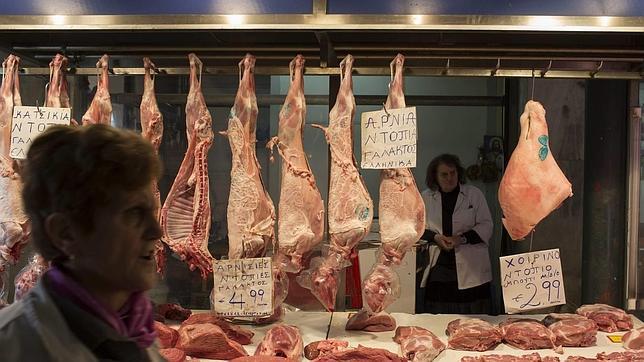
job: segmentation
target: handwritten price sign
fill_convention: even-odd
[[[17,106],[13,108],[10,149],[10,156],[15,159],[25,159],[28,150],[32,140],[52,125],[70,125],[71,109],[67,108],[34,107],[30,106]]]
[[[500,263],[501,280],[505,309],[508,314],[519,313],[523,311],[545,308],[551,306],[565,304],[566,302],[559,249],[546,250],[508,256],[500,257]]]
[[[255,317],[271,315],[273,311],[272,295],[273,287],[271,258],[250,258],[247,259],[215,260],[213,265],[214,277],[213,302],[215,314],[226,317]]]
[[[416,116],[416,107],[403,108],[361,113],[361,133],[362,153],[361,168],[378,169],[412,167],[416,166],[417,133]]]

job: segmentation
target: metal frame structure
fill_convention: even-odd
[[[391,42],[384,42],[376,34],[417,32],[423,35],[438,34],[438,40],[414,45],[416,39],[403,36],[396,40],[395,51],[404,53],[408,60],[407,74],[428,76],[501,77],[529,77],[536,76],[553,78],[644,79],[644,46],[636,44],[638,37],[621,47],[612,43],[583,47],[578,44],[544,47],[490,45],[497,42],[492,40],[488,46],[446,45],[453,40],[442,36],[448,32],[474,33],[479,32],[515,33],[522,37],[528,34],[546,34],[553,39],[559,34],[629,34],[637,36],[644,31],[644,17],[592,16],[518,16],[496,15],[370,14],[329,14],[327,0],[312,0],[312,14],[224,14],[202,15],[0,15],[0,41],[3,34],[29,33],[36,37],[49,38],[54,31],[66,34],[101,32],[107,37],[149,36],[153,33],[209,32],[214,38],[225,32],[260,34],[280,31],[280,37],[288,37],[298,33],[315,34],[316,44],[298,44],[298,36],[290,45],[253,43],[233,46],[216,42],[195,47],[164,44],[157,46],[141,44],[120,46],[103,42],[87,46],[75,44],[73,40],[56,40],[53,46],[46,46],[46,39],[35,45],[9,41],[3,50],[24,55],[25,65],[24,74],[48,75],[49,70],[45,65],[55,53],[79,54],[83,57],[99,57],[104,53],[125,59],[139,58],[144,54],[158,60],[175,60],[172,66],[160,67],[161,74],[188,74],[188,68],[181,66],[187,52],[197,52],[205,63],[204,74],[237,74],[237,68],[223,65],[209,66],[209,60],[234,64],[248,50],[258,57],[257,74],[288,74],[287,62],[297,53],[304,52],[307,58],[319,61],[319,66],[307,64],[306,75],[338,75],[340,70],[330,57],[340,58],[350,52],[363,64],[356,64],[356,75],[388,75],[388,62],[394,55]],[[368,34],[376,42],[362,43],[360,38],[348,37],[354,41],[334,43],[333,36],[343,32],[350,35]],[[144,74],[143,68],[114,66],[112,75]],[[93,75],[96,71],[86,64],[73,67],[70,74]],[[598,37],[594,36],[583,41],[593,41]],[[548,38],[541,44],[549,44]]]
[[[330,30],[408,30],[412,28],[416,30],[537,31],[592,32],[644,32],[644,17],[578,16],[530,16],[432,15],[417,14],[411,15],[380,15],[326,14],[326,1],[314,0],[314,14],[246,15],[242,14],[220,15],[45,15],[41,16],[7,15],[0,16],[0,30],[189,30]]]
[[[609,79],[628,79],[634,84],[644,78],[644,33],[644,17],[584,16],[525,16],[409,14],[405,15],[358,14],[328,14],[326,0],[313,0],[312,14],[146,15],[0,15],[0,45],[0,50],[16,53],[23,58],[22,75],[48,76],[50,70],[45,64],[59,51],[81,59],[67,71],[70,76],[97,75],[89,60],[106,52],[127,64],[144,55],[169,63],[158,67],[160,76],[189,75],[185,54],[196,51],[205,64],[203,75],[237,75],[239,69],[233,65],[248,50],[257,56],[256,75],[288,75],[288,60],[301,51],[310,59],[305,71],[305,75],[326,75],[336,79],[339,74],[338,59],[351,52],[357,60],[355,75],[390,75],[389,61],[398,50],[407,56],[406,75],[413,76]],[[161,31],[165,34],[199,32],[216,35],[243,32],[250,34],[278,33],[282,36],[293,36],[293,41],[283,44],[214,42],[202,46],[150,43],[115,45],[106,41],[90,45],[57,40],[47,43],[48,34],[58,33],[63,40],[68,34],[85,34],[95,32],[94,39],[104,37],[153,36]],[[639,307],[640,302],[632,298],[637,292],[639,201],[640,120],[633,113],[629,121],[628,198],[626,297],[629,309]],[[543,36],[542,47],[533,47],[529,44],[490,41],[481,46],[460,43],[442,42],[444,33],[473,33],[489,32],[491,39],[500,33]],[[431,97],[421,97],[409,103],[420,105],[507,105],[511,103],[506,97]],[[437,41],[431,40],[419,45],[403,36],[393,42],[380,39],[367,43],[360,42],[374,34],[434,35]],[[113,64],[111,75],[135,76],[144,74],[144,68]],[[571,37],[588,34],[580,44],[556,44],[549,46],[549,41],[560,36]],[[612,46],[609,40],[591,45],[593,38],[631,36],[633,41]],[[332,104],[334,95],[324,96],[307,96],[308,104]],[[174,103],[185,102],[185,95],[158,94],[159,100]],[[219,96],[207,100],[210,105],[232,105],[231,96]],[[282,97],[258,94],[259,104],[278,104]],[[114,96],[124,103],[137,103],[138,95],[126,93]],[[298,44],[298,33],[314,34],[315,43]],[[367,96],[356,97],[359,104],[378,104],[383,100]],[[14,34],[25,35],[34,40],[28,44],[11,39]],[[343,42],[334,42],[333,34],[356,35]]]

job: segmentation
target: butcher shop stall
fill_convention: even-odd
[[[167,360],[181,361],[191,357],[207,360],[274,360],[361,361],[543,361],[644,360],[644,258],[644,217],[640,215],[643,155],[641,107],[644,102],[644,2],[627,0],[459,1],[243,0],[127,2],[26,0],[0,3],[0,55],[3,59],[0,110],[2,138],[0,204],[0,299],[3,304],[18,303],[50,268],[29,242],[29,222],[15,196],[20,184],[20,165],[33,139],[54,123],[81,127],[101,123],[138,132],[155,146],[164,168],[158,183],[158,216],[163,235],[155,250],[159,284],[148,292],[156,307],[158,344]],[[483,308],[468,314],[441,299],[445,312],[432,312],[427,301],[446,292],[434,288],[436,280],[453,284],[457,294],[474,287],[487,296]],[[444,189],[441,166],[454,171],[456,188]],[[433,164],[432,160],[445,153],[459,160]],[[451,253],[451,273],[438,273]]]

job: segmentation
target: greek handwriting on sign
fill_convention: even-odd
[[[540,251],[500,257],[500,273],[505,309],[508,314],[518,313],[529,310],[546,308],[547,307],[566,303],[559,248]]]
[[[273,287],[272,264],[270,258],[249,258],[246,259],[215,260],[213,266],[214,282],[212,300],[216,314],[225,317],[256,317],[270,315],[273,311]]]
[[[30,106],[15,106],[13,111],[11,131],[10,156],[15,159],[25,159],[29,148],[34,138],[45,131],[48,128],[54,125],[70,125],[71,109],[69,108],[34,107]]]
[[[411,107],[392,109],[362,113],[361,118],[361,168],[378,169],[412,167],[416,167],[417,136],[416,107]]]

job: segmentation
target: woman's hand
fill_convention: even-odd
[[[453,249],[454,247],[452,244],[451,237],[448,237],[440,234],[436,234],[433,240],[437,243],[441,250],[443,250],[448,251]]]
[[[464,237],[460,235],[454,235],[456,236],[446,237],[448,240],[453,249],[458,247],[462,244],[464,243]]]
[[[452,250],[463,244],[463,237],[459,235],[453,236],[445,236],[440,234],[436,234],[434,238],[439,247],[443,250],[447,251]]]

